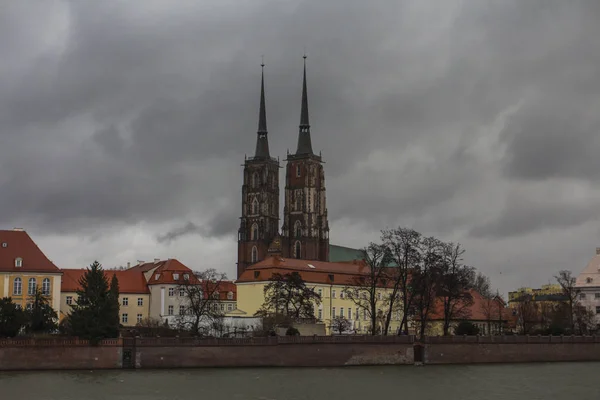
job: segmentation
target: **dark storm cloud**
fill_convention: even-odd
[[[0,124],[0,209],[6,225],[34,225],[39,231],[75,235],[85,230],[145,223],[176,227],[150,235],[166,244],[189,235],[232,238],[239,221],[242,158],[254,150],[257,121],[261,54],[265,55],[267,115],[272,156],[285,158],[286,149],[295,152],[300,111],[302,51],[308,51],[308,86],[313,148],[324,153],[332,236],[342,218],[376,231],[386,226],[407,223],[434,235],[461,231],[489,241],[553,229],[578,229],[597,203],[592,187],[583,185],[576,203],[564,195],[540,204],[537,199],[552,196],[549,181],[597,182],[599,168],[600,44],[600,2],[551,0],[463,1],[294,1],[213,2],[184,1],[173,4],[150,0],[142,2],[45,2],[34,9],[16,1],[0,13]],[[520,195],[523,182],[534,186]]]

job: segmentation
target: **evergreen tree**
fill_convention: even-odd
[[[0,298],[0,337],[12,337],[17,336],[22,327],[26,324],[27,319],[25,313],[18,305],[14,303],[10,297]]]
[[[27,321],[26,329],[27,333],[53,333],[57,328],[58,315],[57,314],[50,304],[48,296],[44,295],[41,290],[38,289],[35,294],[31,298],[31,308],[26,311]]]
[[[115,276],[111,288],[117,292],[112,292],[102,267],[99,262],[95,261],[81,278],[79,282],[80,288],[77,292],[78,298],[77,304],[73,306],[69,319],[72,334],[81,338],[90,340],[92,343],[96,343],[105,338],[111,338],[118,337],[119,329],[119,323],[118,312],[119,308],[118,299],[118,283]]]

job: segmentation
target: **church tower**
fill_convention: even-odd
[[[327,216],[325,182],[323,163],[320,155],[315,155],[312,149],[308,108],[306,70],[306,56],[304,56],[304,67],[301,112],[297,150],[294,155],[288,153],[286,171],[285,201],[283,214],[282,239],[282,256],[309,260],[329,261],[329,228]]]
[[[264,64],[260,64],[263,69],[261,76],[261,87],[259,117],[255,155],[245,159],[243,176],[242,197],[242,211],[238,233],[238,249],[237,278],[241,275],[247,267],[267,257],[269,246],[273,240],[278,235],[279,217],[279,161],[271,157],[269,151],[266,115],[264,81]]]

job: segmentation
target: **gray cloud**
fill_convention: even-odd
[[[241,162],[253,151],[257,123],[260,55],[265,53],[268,124],[272,154],[284,158],[287,149],[294,151],[299,120],[302,50],[308,49],[309,104],[315,151],[324,151],[332,241],[361,245],[376,238],[378,229],[397,224],[410,225],[429,234],[463,242],[473,258],[468,261],[491,273],[507,267],[493,245],[518,239],[509,273],[519,275],[519,259],[546,277],[547,260],[536,262],[527,249],[536,234],[546,234],[554,252],[585,262],[563,247],[581,250],[582,243],[565,242],[547,232],[580,232],[593,220],[598,204],[599,139],[600,69],[600,6],[596,0],[472,1],[346,1],[342,3],[257,1],[245,4],[217,1],[184,1],[166,8],[163,1],[147,0],[142,8],[135,2],[57,3],[34,6],[45,18],[32,23],[30,7],[18,1],[5,8],[0,16],[0,54],[6,55],[0,69],[0,208],[5,225],[26,226],[63,250],[68,263],[83,260],[85,250],[98,257],[108,252],[118,257],[172,257],[209,260],[233,271],[236,231],[240,209]],[[91,241],[71,247],[71,241],[83,235]]]

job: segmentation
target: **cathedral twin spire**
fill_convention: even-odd
[[[311,141],[310,130],[308,107],[306,71],[306,54],[304,60],[303,81],[300,124],[299,128],[298,145],[296,155],[312,155],[313,153]],[[259,118],[257,136],[257,141],[255,155],[256,158],[270,158],[266,117],[264,81],[264,62],[261,65],[261,90],[260,99]]]

